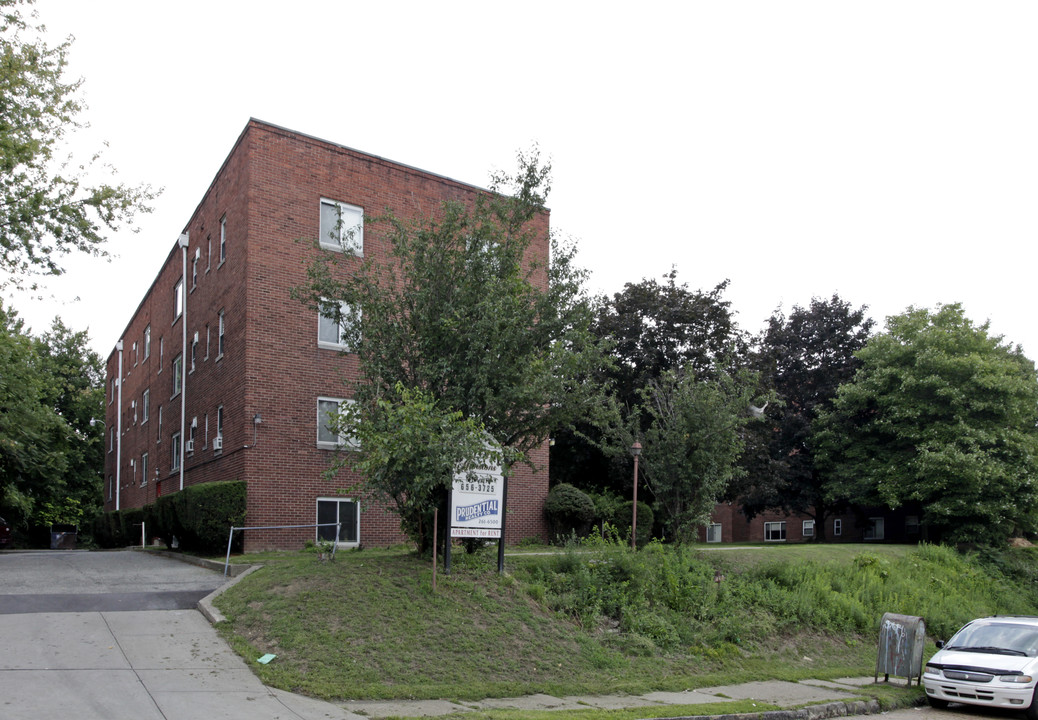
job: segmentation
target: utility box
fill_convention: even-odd
[[[889,681],[889,676],[905,677],[909,687],[915,677],[917,684],[921,684],[922,659],[926,636],[925,621],[920,617],[889,613],[885,613],[881,619],[877,663],[875,679],[878,683],[879,675],[884,675],[884,681]]]

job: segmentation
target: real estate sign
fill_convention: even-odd
[[[500,465],[488,462],[478,467],[454,475],[451,497],[451,537],[494,538],[501,538],[504,509],[504,482]]]

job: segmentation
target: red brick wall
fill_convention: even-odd
[[[360,379],[356,357],[317,347],[317,315],[289,296],[292,288],[306,283],[305,262],[318,252],[313,246],[319,230],[319,205],[322,197],[362,207],[368,217],[388,208],[400,218],[416,217],[434,210],[446,199],[471,202],[478,190],[460,183],[251,120],[187,226],[191,241],[188,257],[188,355],[195,330],[201,339],[194,373],[187,374],[187,426],[197,417],[196,451],[185,461],[185,484],[239,479],[248,481],[248,525],[302,525],[315,523],[317,497],[357,498],[361,504],[361,543],[386,546],[403,540],[397,519],[355,489],[356,476],[344,471],[330,481],[323,476],[333,453],[317,447],[317,397],[349,398],[348,383]],[[172,358],[181,350],[180,321],[172,324],[173,286],[181,274],[180,249],[174,248],[123,337],[127,348],[152,323],[152,357],[149,363],[126,373],[124,348],[124,408],[148,386],[152,387],[152,416],[146,427],[139,424],[123,433],[123,509],[153,501],[158,487],[164,493],[179,489],[179,474],[171,472],[171,435],[180,425],[180,398],[170,398]],[[547,447],[532,453],[538,473],[520,467],[510,482],[507,541],[547,536],[542,506],[547,492]],[[313,529],[246,532],[246,548],[295,547],[314,536]],[[159,485],[151,479],[143,487],[127,475],[128,460],[148,450],[151,468],[159,468]],[[365,227],[364,256],[384,263],[389,248],[376,229]],[[548,255],[548,213],[535,220],[540,241],[531,247],[528,260],[544,263]],[[227,353],[216,358],[218,312],[225,310]],[[224,406],[223,451],[213,451],[217,407]],[[219,263],[220,219],[227,221],[227,260]],[[197,247],[201,253],[197,286],[191,290],[191,262]],[[343,254],[338,271],[349,273],[363,260]],[[159,335],[164,336],[165,356],[160,374],[156,356]],[[161,443],[155,421],[159,402],[164,406]],[[114,472],[114,451],[106,459],[106,477]],[[212,349],[205,358],[206,323],[210,328]],[[107,363],[110,377],[117,373],[115,353]],[[110,426],[114,427],[114,403],[109,406]],[[537,281],[546,286],[546,273],[541,272]],[[206,270],[210,238],[213,254]],[[259,425],[252,423],[257,412],[263,417]]]

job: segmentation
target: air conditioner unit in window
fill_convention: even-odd
[[[217,450],[222,450],[223,443],[222,436],[218,436],[214,437],[213,442],[213,449],[219,451]]]
[[[194,442],[191,438],[185,442],[185,452],[192,453],[194,450]]]

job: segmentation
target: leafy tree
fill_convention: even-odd
[[[704,524],[718,499],[740,471],[737,461],[743,448],[742,428],[750,419],[747,409],[757,392],[757,374],[745,369],[733,372],[716,371],[713,378],[700,378],[690,369],[683,371],[668,371],[642,391],[643,404],[641,409],[648,421],[644,436],[641,463],[646,486],[654,494],[657,517],[661,515],[668,536],[681,540],[690,539],[698,526]]]
[[[640,392],[668,372],[687,368],[701,378],[713,376],[717,359],[737,357],[744,349],[744,340],[734,321],[729,301],[722,298],[728,282],[724,281],[708,292],[690,290],[686,283],[677,283],[677,270],[673,269],[661,279],[644,279],[637,283],[627,283],[620,293],[598,299],[593,333],[610,347],[611,364],[604,364],[597,380],[611,392],[615,402],[612,406],[602,406],[572,429],[559,428],[552,454],[552,480],[570,482],[582,488],[629,494],[631,487],[630,459],[625,447],[615,447],[617,439],[602,429],[617,422],[618,417],[641,404]]]
[[[846,497],[856,502],[895,508],[911,502],[922,503],[926,529],[946,540],[995,544],[1021,530],[1033,531],[1038,503],[1038,381],[1033,363],[1017,348],[1002,344],[1002,337],[989,335],[987,323],[977,326],[966,317],[960,304],[950,304],[932,311],[912,308],[887,320],[887,332],[871,339],[858,355],[862,364],[853,380],[840,388],[831,411],[822,412],[816,422],[817,436],[816,463],[830,479],[830,497]]]
[[[31,5],[33,0],[0,0],[0,186],[0,269],[10,277],[1,284],[22,288],[30,275],[62,275],[61,257],[75,250],[105,257],[104,233],[131,224],[136,213],[151,211],[147,204],[157,195],[147,187],[132,188],[122,184],[92,184],[86,177],[98,168],[98,156],[82,165],[58,157],[68,133],[84,126],[78,117],[86,107],[77,95],[82,81],[67,82],[63,79],[72,38],[50,47],[43,39],[44,28],[23,16],[22,5]]]
[[[518,174],[493,176],[489,192],[478,194],[473,203],[445,202],[434,216],[408,221],[389,214],[373,221],[374,230],[384,232],[389,248],[389,261],[366,260],[358,271],[346,275],[335,271],[336,253],[321,254],[309,268],[309,282],[295,293],[313,308],[340,321],[347,344],[356,350],[362,374],[353,391],[360,423],[379,419],[379,402],[396,402],[401,394],[392,392],[397,386],[420,391],[433,400],[439,411],[477,422],[506,452],[506,462],[528,461],[528,451],[542,444],[554,428],[568,425],[595,404],[594,385],[585,381],[600,364],[602,355],[590,331],[591,308],[582,288],[585,273],[573,265],[574,247],[551,240],[551,263],[544,264],[530,258],[527,252],[536,231],[544,232],[543,212],[550,171],[535,155],[521,155]],[[429,496],[428,512],[445,497],[452,476],[445,472]],[[384,426],[385,433],[396,433],[398,428]]]
[[[781,312],[774,313],[760,339],[757,357],[762,374],[783,401],[766,407],[766,421],[753,426],[753,432],[763,451],[739,495],[744,513],[751,518],[767,509],[806,514],[815,519],[816,538],[825,541],[825,519],[844,506],[842,498],[828,499],[825,479],[815,468],[812,438],[812,424],[820,411],[829,409],[840,385],[851,380],[860,363],[855,356],[868,340],[874,322],[865,315],[866,307],[855,309],[835,293],[829,300],[814,298],[807,309],[796,305],[787,317]]]
[[[76,522],[86,513],[100,505],[102,479],[99,471],[103,449],[103,428],[90,426],[90,419],[101,415],[103,400],[100,358],[89,349],[86,333],[73,333],[57,319],[50,332],[38,340],[28,334],[16,313],[0,308],[0,509],[5,517],[22,528],[59,522]]]

